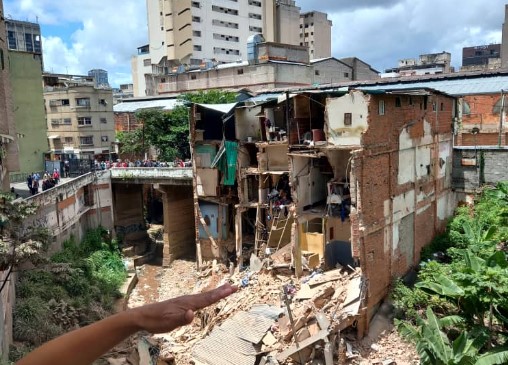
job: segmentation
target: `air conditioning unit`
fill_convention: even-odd
[[[201,119],[201,113],[195,113],[195,119],[196,121],[200,121]]]

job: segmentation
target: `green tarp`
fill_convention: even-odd
[[[236,142],[229,141],[225,141],[224,148],[225,146],[225,154],[223,154],[221,159],[218,164],[218,169],[222,172],[224,176],[223,185],[234,185],[236,176],[236,168],[238,145]]]

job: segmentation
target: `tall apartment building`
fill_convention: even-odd
[[[93,69],[88,71],[88,76],[90,76],[94,77],[95,81],[95,85],[98,87],[109,87],[108,74],[109,73],[105,70],[101,69]]]
[[[19,170],[19,165],[17,139],[12,101],[12,89],[9,74],[8,47],[7,43],[5,18],[3,12],[3,2],[0,0],[0,116],[0,188],[3,192],[9,190],[9,181],[8,172]],[[0,335],[0,342],[2,342],[3,335]]]
[[[40,28],[38,24],[10,19],[6,19],[8,54],[10,69],[10,79],[12,87],[13,109],[17,132],[20,164],[20,172],[24,174],[43,170],[43,155],[48,151],[48,141],[46,135],[47,128],[45,118],[43,91],[41,80],[43,71],[43,61]]]
[[[265,41],[297,45],[303,42],[300,33],[300,9],[293,0],[242,0],[238,1],[222,0],[207,1],[203,0],[147,0],[149,43],[138,48],[138,53],[131,61],[135,97],[148,95],[146,85],[145,74],[158,75],[168,74],[171,69],[180,65],[198,66],[204,62],[225,63],[247,60],[247,42],[249,35],[262,33]],[[312,42],[330,27],[332,23],[322,20],[323,13],[311,12],[315,20],[315,38],[309,38]],[[325,57],[330,56],[330,45],[318,46],[315,41],[311,58]],[[327,35],[319,42],[330,43],[331,35]],[[309,17],[309,27],[312,22]]]
[[[93,77],[68,75],[44,74],[43,79],[48,132],[48,138],[50,142],[51,159],[78,158],[87,159],[100,158],[108,158],[112,150],[112,144],[115,138],[112,89],[108,88],[96,88]]]
[[[331,32],[332,22],[327,17],[326,13],[315,11],[303,13],[300,16],[300,45],[309,47],[309,55],[310,59],[317,59],[331,57]]]

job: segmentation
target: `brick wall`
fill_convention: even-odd
[[[142,122],[138,121],[134,112],[115,112],[114,114],[115,132],[124,131],[131,131],[142,127]]]
[[[500,100],[501,94],[489,94],[487,95],[469,95],[462,97],[462,101],[466,108],[462,108],[462,115],[461,120],[462,124],[456,139],[456,145],[461,146],[472,146],[476,145],[491,146],[496,146],[499,142],[499,130],[500,116],[499,112],[495,112],[495,106]],[[501,135],[501,145],[506,145],[506,134],[504,126]],[[480,128],[480,133],[476,135],[472,135],[471,131],[473,127]],[[504,103],[508,103],[508,98],[506,98]]]
[[[436,234],[444,229],[446,221],[445,216],[454,209],[444,204],[455,199],[448,199],[451,193],[450,178],[452,163],[452,121],[454,98],[442,95],[400,95],[378,94],[369,96],[368,130],[362,136],[362,150],[355,152],[351,171],[358,185],[356,211],[351,217],[353,232],[359,232],[351,237],[355,253],[359,254],[362,267],[368,279],[369,292],[367,305],[371,310],[387,293],[393,277],[404,275],[411,267],[418,264],[421,248],[428,244]],[[385,115],[379,115],[378,110],[379,100],[385,100]],[[401,177],[401,170],[413,171],[408,181]]]

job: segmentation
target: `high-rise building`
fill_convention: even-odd
[[[147,83],[144,74],[157,75],[168,74],[173,68],[180,65],[195,66],[208,62],[225,63],[247,60],[247,42],[249,35],[262,34],[266,41],[295,45],[299,45],[302,41],[300,35],[300,9],[293,0],[253,0],[231,1],[179,0],[147,0],[148,27],[149,43],[138,48],[138,54],[132,58],[132,72],[134,88],[134,96],[147,96]],[[314,52],[320,55],[331,56],[324,51],[316,46]],[[316,22],[316,32],[321,22],[321,15],[327,15],[319,12],[319,18]],[[330,42],[330,35],[323,37],[323,42]],[[332,23],[324,22],[329,28]]]
[[[6,19],[5,22],[6,25],[8,49],[33,53],[38,54],[42,54],[41,37],[41,32],[39,24],[25,21]]]
[[[2,116],[0,119],[0,190],[7,191],[10,185],[9,181],[8,172],[19,171],[19,164],[17,138],[12,101],[12,89],[9,74],[8,45],[7,46],[6,27],[3,14],[3,2],[0,0],[0,115]],[[2,343],[2,337],[0,334],[0,343]]]
[[[101,69],[93,69],[89,71],[88,72],[88,76],[90,76],[94,77],[96,87],[109,87],[108,74],[109,73],[105,70]]]
[[[505,20],[502,26],[502,34],[501,53],[501,67],[503,68],[507,68],[508,66],[508,4],[506,4],[505,7]]]
[[[300,16],[300,45],[309,47],[309,55],[310,59],[315,59],[331,57],[331,34],[332,22],[328,18],[326,13],[315,11],[303,13]]]
[[[35,171],[42,171],[44,167],[43,162],[43,154],[47,152],[48,146],[43,98],[43,90],[41,81],[43,69],[43,64],[40,27],[37,23],[6,19],[8,54],[10,69],[10,79],[12,87],[12,100],[18,140],[20,171],[23,175]]]

